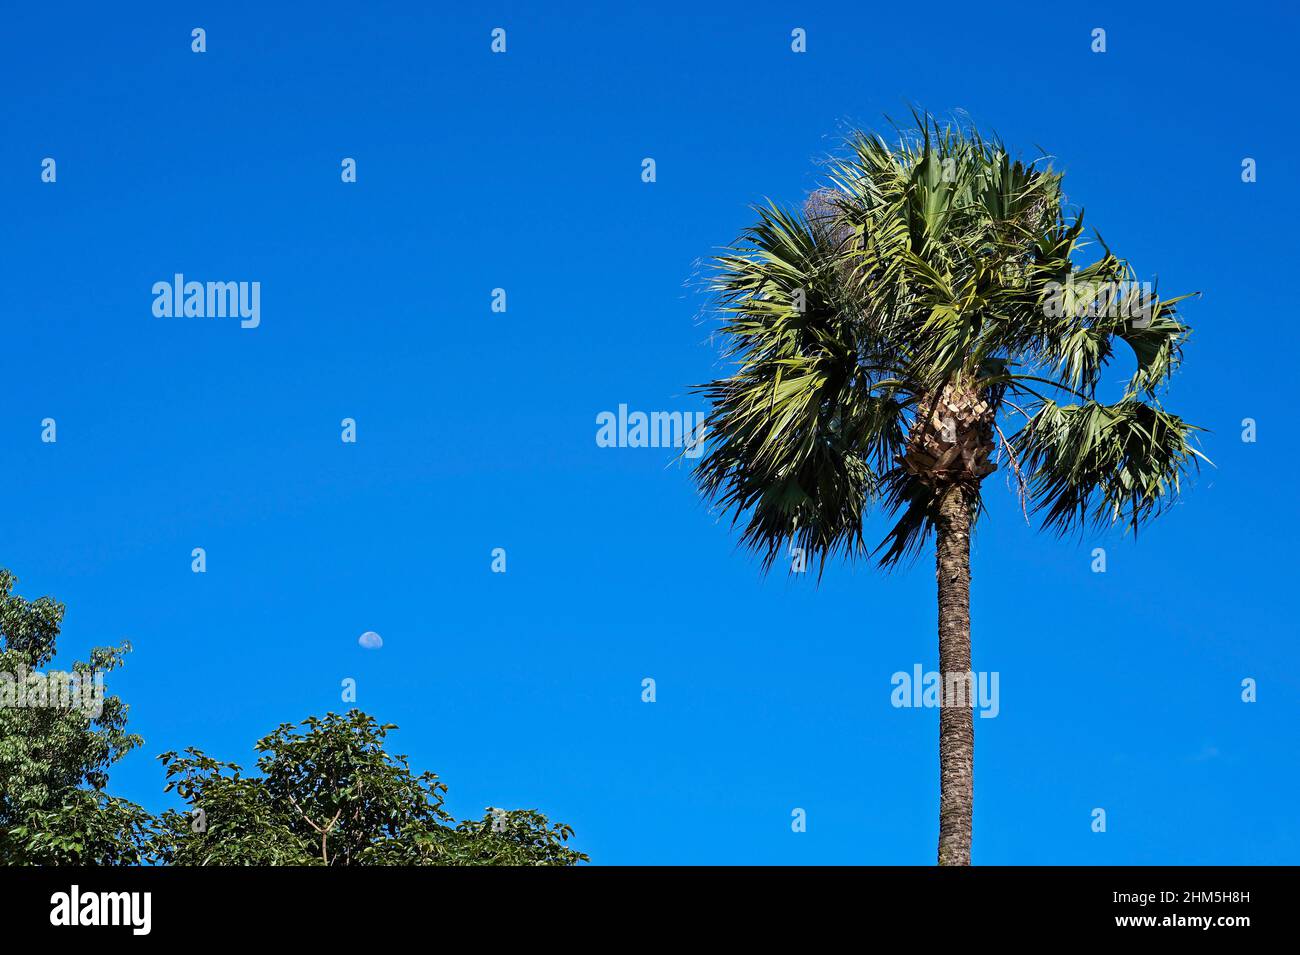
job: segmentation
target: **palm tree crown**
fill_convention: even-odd
[[[916,127],[891,144],[876,134],[855,133],[829,165],[829,181],[800,208],[757,207],[757,222],[716,260],[713,282],[733,373],[696,389],[710,400],[709,451],[695,471],[702,490],[743,525],[742,540],[771,565],[787,541],[823,566],[829,555],[874,555],[886,566],[918,552],[934,528],[946,490],[961,487],[972,521],[981,512],[980,481],[1004,461],[1018,481],[1023,504],[1056,533],[1119,522],[1134,526],[1163,508],[1201,456],[1189,440],[1195,428],[1162,408],[1157,395],[1179,363],[1188,328],[1175,316],[1179,298],[1163,299],[1099,239],[1101,256],[1078,266],[1084,213],[1069,214],[1058,174],[1048,165],[1013,160],[999,140],[918,114]],[[1136,355],[1136,370],[1118,397],[1106,403],[1096,390],[1119,341]],[[897,520],[874,548],[864,538],[864,519],[873,508]]]

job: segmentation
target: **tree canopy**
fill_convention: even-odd
[[[68,673],[39,671],[53,661],[65,607],[47,596],[28,602],[12,592],[17,579],[0,568],[0,865],[574,865],[589,858],[567,845],[573,829],[534,810],[488,809],[482,818],[457,821],[444,806],[447,787],[434,772],[413,773],[404,754],[390,754],[385,747],[394,727],[358,710],[282,724],[255,744],[257,773],[248,776],[237,763],[218,761],[195,748],[161,754],[166,791],[179,795],[186,807],[157,814],[106,792],[111,766],[143,741],[126,730],[127,706],[116,696],[93,697],[94,707],[76,705],[86,695],[55,698],[53,686],[102,687],[95,679],[121,666],[130,646],[94,649],[88,661],[74,663]]]
[[[143,741],[126,730],[127,707],[119,698],[105,694],[95,707],[52,705],[50,699],[19,700],[19,688],[65,686],[71,681],[93,688],[95,678],[120,667],[131,646],[92,649],[89,661],[75,661],[68,671],[39,671],[53,660],[65,606],[47,596],[29,602],[12,593],[17,580],[9,570],[0,569],[0,720],[0,864],[137,864],[146,857],[152,818],[137,805],[105,794],[109,767]]]
[[[1161,391],[1178,365],[1189,330],[1176,313],[1183,296],[1163,297],[1097,235],[1098,254],[1088,259],[1083,210],[1069,206],[1058,174],[1045,159],[1026,163],[976,129],[918,114],[915,129],[898,129],[896,140],[858,131],[830,161],[824,185],[799,208],[757,206],[755,223],[715,260],[711,284],[722,319],[728,375],[697,388],[713,405],[706,423],[711,448],[695,472],[703,492],[739,523],[742,541],[771,564],[789,541],[811,557],[876,555],[885,566],[917,553],[933,530],[942,490],[957,483],[975,488],[999,463],[1014,474],[1027,513],[1037,512],[1046,528],[1061,533],[1119,523],[1135,528],[1170,502],[1202,456],[1191,441],[1196,428],[1161,406]],[[1118,348],[1130,351],[1136,367],[1118,394],[1107,395],[1099,385]],[[865,519],[874,510],[896,521],[877,547],[865,539]]]
[[[159,841],[161,860],[187,865],[570,865],[588,858],[565,845],[573,830],[532,810],[489,810],[481,820],[456,822],[444,806],[445,785],[434,772],[412,773],[405,755],[390,755],[384,748],[387,733],[396,728],[355,709],[346,714],[307,718],[301,725],[283,724],[256,744],[258,776],[245,776],[237,764],[216,760],[195,749],[162,754],[170,791],[176,791],[190,804],[188,814],[172,810],[163,814]]]

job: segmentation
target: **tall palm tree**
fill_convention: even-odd
[[[1068,211],[1059,174],[1043,163],[1014,160],[998,139],[918,113],[915,129],[899,130],[896,142],[858,131],[828,164],[828,182],[799,209],[756,207],[757,222],[715,260],[712,282],[731,374],[695,389],[709,399],[708,450],[695,475],[704,494],[735,518],[744,544],[761,553],[765,570],[789,547],[818,562],[819,577],[829,556],[874,557],[886,568],[918,554],[934,534],[938,588],[939,668],[946,691],[940,713],[939,864],[970,864],[973,791],[973,712],[949,676],[970,674],[970,537],[982,509],[982,481],[1002,463],[1016,479],[1022,510],[1040,515],[1043,528],[1060,534],[1119,523],[1136,526],[1165,509],[1201,456],[1189,441],[1196,428],[1162,408],[1158,395],[1179,363],[1188,329],[1175,315],[1179,298],[1163,299],[1099,239],[1101,255],[1080,266],[1084,213]],[[1129,345],[1137,370],[1113,395],[1097,395],[1117,342]],[[878,545],[868,546],[863,521],[874,507],[896,522]]]

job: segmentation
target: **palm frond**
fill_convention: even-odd
[[[1043,513],[1043,527],[1062,534],[1122,522],[1134,529],[1144,520],[1159,513],[1176,495],[1185,476],[1199,469],[1199,462],[1208,459],[1190,443],[1194,432],[1200,430],[1156,406],[1132,397],[1110,405],[1090,401],[1064,407],[1046,399],[1010,443],[1014,452],[1029,473],[1029,490],[1034,511]]]

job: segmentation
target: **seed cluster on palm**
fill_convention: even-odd
[[[917,555],[935,535],[940,609],[940,668],[969,669],[969,535],[982,509],[983,480],[1001,467],[1013,481],[1023,507],[1055,532],[1141,522],[1164,509],[1202,456],[1192,443],[1196,428],[1162,408],[1161,393],[1180,362],[1188,330],[1176,314],[1180,297],[1165,299],[1097,237],[1100,254],[1083,263],[1084,215],[1068,207],[1060,175],[1045,162],[1014,159],[1002,143],[967,126],[917,114],[915,129],[895,129],[896,139],[856,132],[827,164],[826,183],[798,207],[756,206],[757,221],[715,260],[711,284],[722,319],[726,376],[696,387],[709,401],[708,447],[695,472],[701,491],[739,524],[742,542],[760,553],[765,569],[795,546],[824,573],[827,559],[872,557],[886,567]],[[973,745],[962,713],[941,713],[941,862],[969,862],[970,821],[968,753],[953,750]],[[1100,394],[1103,371],[1121,346],[1131,350],[1137,368],[1117,395]],[[865,523],[877,511],[893,523],[880,540],[869,539]]]

